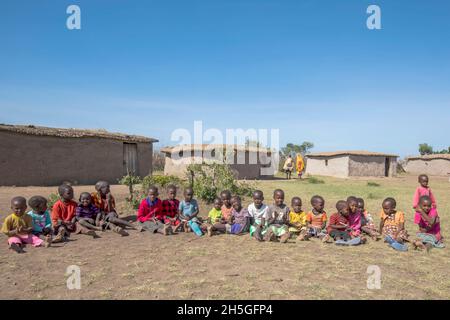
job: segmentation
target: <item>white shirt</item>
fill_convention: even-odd
[[[262,219],[263,217],[266,218],[268,210],[268,206],[264,204],[258,209],[255,207],[254,203],[251,203],[248,207],[248,209],[249,215],[255,219]]]

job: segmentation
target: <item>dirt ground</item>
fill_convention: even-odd
[[[429,254],[412,250],[405,253],[396,252],[380,241],[356,247],[340,247],[315,241],[297,243],[293,240],[287,244],[273,243],[258,243],[247,235],[237,236],[222,235],[211,238],[198,238],[191,234],[180,234],[168,237],[131,231],[128,238],[107,232],[101,234],[100,240],[81,235],[72,236],[72,241],[47,248],[26,248],[27,253],[19,255],[8,250],[5,235],[0,246],[0,266],[2,273],[0,280],[0,299],[450,299],[450,256],[448,248],[432,250]],[[403,177],[391,179],[370,179],[380,186],[368,186],[366,179],[351,180],[323,178],[324,184],[312,184],[305,180],[275,180],[258,182],[257,186],[265,191],[266,203],[270,203],[272,189],[281,187],[286,191],[288,205],[292,196],[299,195],[304,199],[304,209],[309,209],[309,198],[316,193],[322,194],[327,201],[326,208],[331,214],[336,200],[352,195],[366,197],[367,207],[376,217],[383,197],[394,196],[398,201],[398,208],[404,211],[408,218],[407,227],[413,234],[417,228],[412,224],[413,214],[411,207],[412,196],[417,184],[416,177]],[[444,237],[450,232],[450,183],[447,178],[432,177],[430,184],[436,194]],[[0,187],[0,223],[9,213],[9,200],[14,196],[48,195],[56,191],[56,187],[34,187],[20,188]],[[81,267],[81,290],[68,290],[66,283],[66,270],[71,264]],[[367,268],[373,264],[381,269],[381,289],[369,290],[367,286]],[[127,190],[124,186],[113,186],[112,191],[119,203],[123,205]],[[94,186],[76,186],[76,196],[82,191],[92,191]],[[211,207],[202,205],[201,214],[205,215]]]

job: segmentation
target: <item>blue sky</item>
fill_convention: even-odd
[[[0,123],[34,124],[58,127],[97,128],[155,137],[161,141],[160,146],[169,144],[172,131],[178,128],[193,129],[194,120],[202,120],[205,128],[255,128],[280,129],[280,143],[311,141],[315,143],[315,151],[353,149],[392,152],[402,155],[415,154],[419,143],[428,142],[437,149],[448,148],[450,133],[450,3],[445,0],[421,1],[308,0],[232,0],[74,1],[17,0],[2,2],[0,13]],[[382,14],[382,30],[371,31],[366,28],[366,8],[371,4],[380,5]],[[72,3],[81,7],[81,30],[67,30],[66,25],[66,9]]]

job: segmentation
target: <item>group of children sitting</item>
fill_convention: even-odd
[[[68,185],[61,185],[58,190],[61,199],[54,204],[50,214],[47,205],[47,199],[37,195],[29,199],[28,205],[32,210],[26,213],[27,205],[26,199],[22,197],[14,197],[11,202],[12,214],[5,219],[1,231],[8,236],[9,247],[19,253],[23,252],[24,245],[45,246],[64,241],[73,233],[85,234],[95,238],[99,237],[96,232],[110,230],[124,236],[128,235],[126,228],[169,235],[181,232],[192,232],[199,236],[221,234],[229,234],[240,235],[248,233],[258,241],[274,241],[284,243],[293,238],[300,242],[319,237],[324,244],[333,242],[337,245],[357,245],[365,243],[369,237],[376,241],[382,238],[394,249],[404,251],[408,249],[406,242],[410,242],[414,248],[428,251],[433,247],[444,247],[434,195],[428,185],[428,177],[422,174],[419,178],[420,185],[415,192],[413,205],[415,212],[414,222],[418,224],[419,230],[415,238],[411,240],[405,228],[405,217],[403,212],[396,210],[396,201],[392,198],[386,198],[382,203],[379,228],[375,224],[373,218],[365,208],[364,199],[351,196],[336,203],[336,212],[328,217],[324,210],[325,200],[319,194],[311,198],[312,209],[308,212],[302,211],[302,201],[300,197],[292,197],[290,209],[285,203],[285,195],[283,190],[277,188],[273,193],[273,204],[265,205],[263,192],[259,190],[253,192],[251,205],[244,209],[240,196],[234,196],[227,190],[221,192],[219,197],[214,200],[213,208],[209,212],[207,218],[200,218],[198,202],[193,198],[194,193],[192,188],[185,188],[182,202],[177,199],[177,187],[172,185],[167,188],[167,199],[160,201],[157,187],[149,187],[148,195],[141,203],[138,210],[136,223],[121,219],[116,211],[114,198],[111,193],[109,184],[104,181],[97,182],[94,193],[81,193],[78,203],[73,200],[74,194],[73,188]]]

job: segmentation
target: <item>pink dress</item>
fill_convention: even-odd
[[[427,232],[426,233],[434,235],[438,241],[441,240],[440,225],[440,223],[435,223],[431,229],[427,230]],[[424,220],[420,214],[419,215],[419,222],[415,224],[418,224],[420,228],[428,228],[429,226],[428,222]],[[434,208],[432,208],[429,213],[429,217],[438,217],[438,213],[436,209]]]
[[[427,188],[420,186],[416,189],[413,200],[413,208],[417,208],[419,204],[420,197],[425,196],[429,196],[431,199],[433,208],[437,208],[435,198],[431,190],[431,188]],[[414,222],[416,224],[418,224],[421,219],[420,213],[416,211],[415,213]]]
[[[361,232],[361,214],[363,214],[359,211],[357,211],[357,212],[353,214],[351,212],[348,217],[349,222],[349,226],[352,230],[351,234],[353,235],[351,236],[359,236]]]

